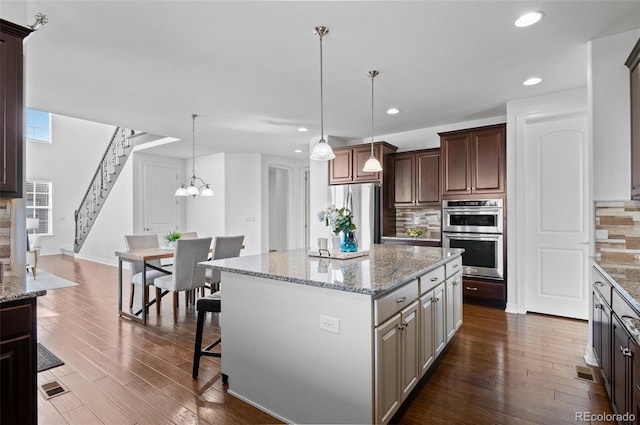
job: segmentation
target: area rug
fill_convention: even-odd
[[[36,290],[50,290],[62,288],[72,286],[77,286],[78,284],[59,277],[47,272],[42,270],[38,270],[35,281],[30,273],[27,276],[27,284],[29,289]]]
[[[52,353],[40,343],[37,343],[37,372],[40,372],[63,365],[65,363],[62,361]]]

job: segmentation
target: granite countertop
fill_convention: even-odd
[[[2,282],[0,282],[0,303],[2,303],[24,299],[33,298],[45,295],[47,291],[34,285],[24,277],[4,276]]]
[[[625,327],[629,332],[632,336],[636,342],[636,344],[640,344],[640,320],[630,317],[622,317],[621,319]]]
[[[595,261],[596,265],[613,281],[617,284],[617,287],[622,290],[619,291],[636,310],[640,311],[640,264],[618,264],[604,263],[599,261]]]
[[[375,298],[437,267],[462,254],[463,249],[446,249],[433,247],[381,244],[375,244],[370,247],[369,255],[345,260],[330,258],[309,257],[307,250],[301,249],[203,262],[198,263],[205,267],[236,273],[296,283],[370,295]]]
[[[404,235],[390,236],[382,236],[381,239],[384,240],[393,240],[414,241],[418,241],[435,242],[440,243],[441,239],[437,238],[417,237],[412,237],[405,234]]]

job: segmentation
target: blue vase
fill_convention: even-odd
[[[341,252],[357,252],[358,248],[358,244],[356,236],[355,231],[349,230],[347,231],[343,231],[343,237],[341,245]]]

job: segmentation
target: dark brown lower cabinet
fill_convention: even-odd
[[[633,342],[633,338],[629,335],[621,321],[615,313],[612,316],[613,337],[612,354],[613,371],[612,404],[615,412],[622,415],[620,423],[625,425],[629,425],[637,423],[628,414],[633,412],[633,380],[635,363],[634,360],[635,348]]]
[[[1,396],[0,423],[5,424],[37,424],[37,340],[36,317],[36,298],[27,299],[0,304],[0,392]]]
[[[505,287],[504,281],[495,281],[483,280],[465,277],[463,279],[463,297],[465,301],[480,301],[486,303],[504,306],[506,300]]]
[[[625,325],[626,321],[640,318],[640,312],[636,311],[616,287],[616,283],[608,278],[594,266],[592,273],[592,310],[593,314],[592,323],[592,332],[593,350],[610,399],[615,415],[613,419],[623,425],[629,425],[638,424],[638,397],[639,373],[636,357],[638,352],[636,342]]]

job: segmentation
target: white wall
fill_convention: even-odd
[[[629,70],[624,64],[631,50],[640,36],[640,29],[629,32],[595,40],[590,43],[590,99],[592,110],[594,169],[594,200],[630,200],[631,181],[630,172],[630,113],[629,90]]]
[[[227,235],[225,228],[226,213],[225,208],[226,187],[225,166],[225,154],[216,154],[196,158],[195,167],[197,176],[209,183],[214,193],[214,197],[185,197],[180,200],[186,207],[186,221],[180,225],[183,231],[196,231],[200,237],[211,237]],[[191,176],[191,159],[185,161],[190,165],[185,167],[185,174],[183,179],[186,183]]]
[[[269,177],[262,174],[262,166],[261,155],[257,153],[251,154],[227,153],[225,156],[226,196],[224,205],[226,218],[225,229],[226,235],[245,234],[243,255],[251,255],[263,252],[262,229],[262,213],[263,209],[262,198],[262,179]]]
[[[111,126],[58,115],[51,115],[52,143],[26,142],[26,179],[31,180],[41,180],[52,181],[52,191],[53,213],[52,227],[53,235],[42,239],[42,254],[60,253],[60,246],[73,246],[75,231],[74,211],[78,207],[115,128]],[[83,248],[83,253],[92,256],[96,253],[90,243]],[[117,193],[119,184],[111,192],[115,198],[120,197]],[[130,200],[125,200],[123,207],[130,206]],[[114,257],[112,251],[109,257]]]

